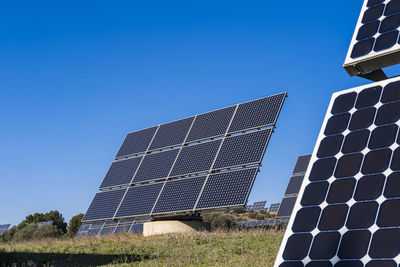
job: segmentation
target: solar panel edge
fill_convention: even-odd
[[[334,92],[331,98],[317,139],[314,148],[311,159],[310,158],[309,166],[303,180],[297,199],[287,226],[286,231],[282,240],[274,265],[274,267],[279,267],[279,265],[285,261],[283,258],[283,253],[289,238],[293,234],[292,229],[291,231],[296,216],[294,216],[302,207],[300,204],[306,187],[309,183],[309,179],[312,167],[314,163],[318,160],[317,153],[321,142],[325,137],[324,133],[329,119],[335,115],[331,114],[333,105],[335,101],[339,96],[354,92],[358,94],[365,89],[380,86],[383,88],[387,85],[391,83],[400,81],[400,77],[395,77],[382,81],[376,82],[369,84],[361,86],[351,88],[340,91]],[[383,95],[383,89],[381,93]]]

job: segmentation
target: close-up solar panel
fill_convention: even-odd
[[[400,210],[400,140],[399,136],[400,112],[400,78],[394,78],[380,82],[335,93],[332,98],[297,201],[274,266],[397,266],[400,262],[400,220],[398,215]]]
[[[361,12],[350,46],[345,62],[344,67],[351,76],[358,75],[400,63],[400,42],[399,38],[400,22],[400,2],[397,0],[365,0]]]
[[[287,93],[282,93],[203,114],[172,122],[128,134],[120,151],[131,151],[125,153],[119,152],[117,160],[113,162],[100,187],[101,192],[96,195],[83,219],[84,223],[102,220],[119,220],[127,218],[136,218],[145,216],[164,215],[170,213],[192,213],[208,209],[234,207],[244,207],[253,184],[282,106]],[[137,139],[145,140],[146,146],[139,146]]]

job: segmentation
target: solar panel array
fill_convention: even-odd
[[[268,212],[276,212],[274,213],[278,212],[279,208],[281,204],[282,203],[273,203],[272,205],[271,203],[269,210],[268,208]]]
[[[236,225],[240,228],[258,228],[275,226],[280,225],[284,225],[288,222],[285,220],[271,219],[268,219],[264,220],[257,220],[243,221],[239,221]]]
[[[257,202],[253,202],[255,203],[252,205],[252,210],[265,210],[265,208],[267,201],[261,201]]]
[[[75,237],[81,238],[85,237],[89,237],[102,236],[114,234],[139,234],[143,232],[143,223],[151,220],[151,218],[143,218],[139,219],[134,219],[115,221],[110,221],[102,222],[98,223],[88,224],[83,223],[77,233]]]
[[[0,234],[1,234],[6,231],[10,228],[11,224],[2,224],[4,225],[0,225]]]
[[[400,78],[394,78],[385,81],[336,93],[332,97],[318,140],[295,207],[294,214],[291,218],[276,261],[275,266],[287,267],[292,266],[398,266],[400,262],[400,148],[399,126],[400,122]]]
[[[400,2],[397,0],[365,0],[361,12],[352,40],[344,66],[347,71],[352,75],[357,75],[392,65],[400,62],[400,42],[399,38],[400,22]]]
[[[182,213],[191,213],[196,211],[219,208],[236,207],[245,205],[259,167],[287,93],[283,93],[241,104],[153,127],[128,134],[117,154],[100,187],[101,192],[96,194],[83,219],[84,223],[102,220],[114,220],[133,217]]]
[[[289,217],[291,216],[300,188],[304,178],[305,173],[309,164],[310,158],[311,160],[311,155],[304,155],[298,157],[297,161],[292,173],[292,177],[290,179],[285,192],[284,197],[277,213],[277,218]]]

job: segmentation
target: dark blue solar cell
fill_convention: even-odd
[[[252,168],[243,170],[213,174],[209,176],[202,193],[196,209],[214,208],[226,206],[243,206],[246,204],[248,195],[253,184],[258,168]]]
[[[152,127],[150,128],[130,133],[127,135],[119,151],[116,156],[116,158],[135,154],[139,153],[144,152],[146,151],[156,131],[157,127]]]
[[[225,138],[213,168],[215,169],[246,164],[259,163],[261,162],[264,153],[268,142],[272,132],[271,128],[265,130],[259,131],[241,135],[237,135]]]
[[[290,217],[291,214],[295,205],[297,197],[291,197],[287,198],[284,198],[281,203],[279,210],[276,216],[279,217]]]
[[[136,234],[141,234],[143,231],[143,224],[133,224],[129,232],[129,233]]]
[[[395,81],[397,82],[392,82],[386,85],[383,92],[381,101],[382,103],[386,103],[400,100],[400,81]]]
[[[378,207],[378,203],[374,201],[369,201],[371,202],[363,202],[355,203],[350,209],[346,225],[348,229],[367,229],[374,224]]]
[[[386,6],[385,12],[385,16],[389,16],[400,11],[400,1],[398,0],[391,0]]]
[[[385,18],[382,22],[380,27],[379,32],[382,33],[388,32],[397,29],[399,26],[400,28],[400,14],[396,14]]]
[[[359,93],[355,107],[358,109],[365,108],[373,106],[378,103],[381,95],[382,90],[382,86],[373,86],[375,87],[368,88],[363,90]]]
[[[181,145],[184,141],[192,124],[194,117],[188,118],[160,125],[158,131],[157,131],[153,141],[152,141],[149,149],[152,150],[172,146]]]
[[[395,30],[397,31],[394,31],[388,32],[379,36],[376,40],[375,46],[374,47],[374,51],[377,52],[387,49],[391,48],[392,47],[397,43],[398,39],[399,31]]]
[[[374,259],[380,259],[378,258],[388,259],[393,258],[399,255],[400,251],[400,229],[380,229],[374,233],[369,251],[369,256]]]
[[[346,136],[345,141],[342,148],[342,152],[345,154],[355,153],[356,152],[360,152],[366,148],[369,138],[370,134],[370,130],[362,130],[360,131],[355,131],[350,133]]]
[[[319,148],[317,153],[317,157],[321,158],[325,157],[329,157],[337,154],[340,150],[341,149],[344,137],[341,133],[340,135],[336,135],[330,136],[327,137],[322,140]]]
[[[174,149],[172,150],[164,151],[156,153],[146,155],[143,160],[141,164],[137,173],[132,182],[134,183],[163,178],[167,177],[171,169],[177,155],[178,155],[179,149]]]
[[[381,5],[376,5],[372,7],[371,7],[364,12],[364,15],[362,21],[363,24],[379,19],[383,14],[384,9],[385,5],[383,4],[379,4]]]
[[[387,198],[393,198],[400,197],[400,172],[395,172],[388,176],[387,181],[384,192],[384,196]]]
[[[318,220],[320,216],[321,210],[319,207],[311,207],[309,208],[304,208],[300,209],[297,213],[292,227],[292,231],[300,233],[301,232],[309,232],[315,229],[318,223]]]
[[[327,232],[323,233],[324,232],[317,234],[314,239],[313,242],[310,252],[310,258],[316,260],[324,260],[322,259],[328,260],[334,257],[336,254],[337,249],[340,239],[341,236],[339,232]]]
[[[349,125],[349,130],[354,131],[358,130],[365,129],[372,125],[375,117],[376,112],[376,108],[372,107],[368,108],[366,108],[358,110],[353,114]]]
[[[199,115],[196,117],[187,139],[188,142],[217,136],[222,135],[227,131],[227,128],[230,122],[236,106],[226,108],[222,109]]]
[[[377,220],[377,225],[380,227],[399,227],[400,225],[400,219],[399,215],[400,209],[400,199],[390,199],[392,200],[387,200],[381,204],[378,217]]]
[[[358,41],[361,40],[372,37],[378,32],[379,24],[380,26],[380,21],[378,20],[376,20],[363,25],[360,28],[356,38]]]
[[[342,237],[339,248],[338,255],[341,259],[360,259],[366,255],[371,235],[370,231],[366,230],[355,230],[353,231],[347,231]],[[353,264],[349,266],[354,266]]]
[[[397,267],[397,265],[395,261],[387,260],[372,260],[374,261],[370,261],[365,267]]]
[[[119,205],[124,194],[127,189],[119,189],[121,190],[108,191],[100,192],[96,194],[94,198],[85,215],[82,220],[85,221],[104,219],[109,219],[113,218],[115,212]]]
[[[375,124],[379,126],[382,125],[390,124],[395,123],[400,119],[400,102],[393,102],[391,103],[385,104],[379,108],[377,114],[375,122]]]
[[[154,205],[162,187],[164,183],[158,183],[156,184],[152,184],[141,186],[130,187],[119,208],[117,212],[116,217],[129,217],[141,215],[149,215]]]
[[[341,113],[347,112],[351,110],[354,106],[357,97],[357,93],[353,92],[351,93],[350,93],[338,96],[335,100],[332,107],[331,112],[334,115]]]
[[[208,142],[183,147],[177,159],[173,169],[170,176],[184,175],[193,173],[204,172],[209,171],[214,160],[219,147],[220,147],[221,140],[214,141]]]
[[[153,214],[160,213],[165,213],[181,211],[188,211],[193,210],[196,201],[199,195],[205,180],[206,176],[199,177],[181,180],[182,179],[165,182],[166,183],[158,200],[154,209]]]
[[[269,125],[274,125],[280,112],[282,104],[286,97],[286,93],[282,93],[277,95],[276,95],[241,104],[238,106],[237,111],[230,127],[229,132],[235,132],[243,130]]]
[[[305,258],[306,257],[310,247],[312,239],[312,235],[310,234],[294,234],[288,238],[285,249],[282,256],[284,260],[301,260]]]
[[[348,210],[348,206],[345,204],[340,204],[338,205],[328,205],[322,212],[321,218],[320,219],[318,228],[322,231],[337,230],[338,230],[344,225]]]
[[[371,7],[375,5],[379,4],[385,1],[386,0],[368,0],[367,7]]]
[[[301,200],[301,205],[306,206],[312,206],[321,204],[325,199],[329,184],[328,182],[315,182],[317,183],[312,183],[308,184],[304,191],[303,196]]]
[[[383,126],[374,129],[372,132],[368,147],[371,149],[377,149],[381,148],[390,147],[396,140],[398,130],[398,126],[394,124]]]
[[[103,227],[100,232],[99,235],[100,236],[104,236],[113,234],[115,229],[115,226],[111,227]]]
[[[351,58],[355,59],[366,55],[369,54],[372,50],[375,42],[375,38],[370,38],[357,42],[353,47],[353,49],[351,54]]]
[[[357,184],[356,189],[354,196],[354,199],[357,201],[374,200],[378,198],[382,193],[383,188],[385,180],[385,176],[381,174],[377,174],[379,175],[373,175],[365,176],[360,179]]]
[[[338,160],[338,163],[335,172],[335,177],[337,178],[348,177],[356,175],[359,171],[361,166],[363,155],[362,153],[358,153],[354,154],[351,154],[345,155]]]
[[[345,131],[347,128],[350,118],[351,115],[348,113],[345,113],[337,115],[331,117],[328,121],[325,129],[324,134],[328,136],[330,135],[339,134]]]
[[[371,151],[366,155],[363,163],[362,172],[364,174],[370,174],[381,173],[385,171],[388,167],[390,163],[392,152],[390,149],[379,149],[381,150],[377,150]]]
[[[142,158],[143,157],[136,157],[138,158],[133,158],[125,160],[120,160],[112,163],[100,187],[100,188],[116,186],[129,184],[133,177]]]
[[[331,158],[326,158],[317,160],[313,165],[309,176],[309,180],[312,181],[318,181],[325,180],[329,179],[332,175],[334,171],[336,165],[336,161],[337,161],[335,157],[329,157]]]

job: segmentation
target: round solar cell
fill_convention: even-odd
[[[392,47],[396,44],[398,39],[399,31],[395,30],[381,35],[376,39],[376,42],[374,47],[374,51],[377,52],[387,49],[388,49]]]

